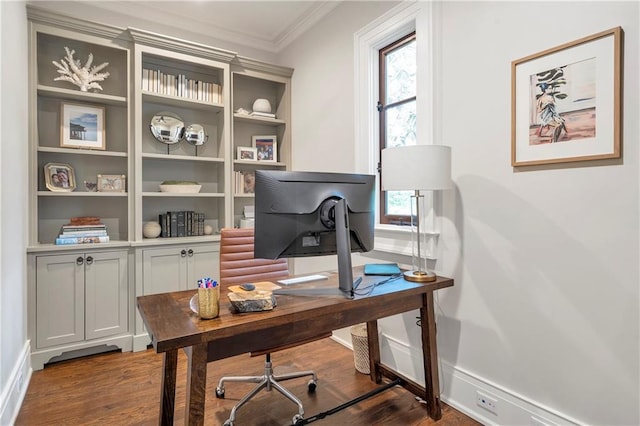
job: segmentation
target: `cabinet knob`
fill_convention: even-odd
[[[93,258],[92,256],[88,256],[86,259],[86,263],[89,265],[91,265],[92,264],[94,259]]]
[[[79,256],[78,258],[77,256],[76,263],[78,265],[82,265],[84,260],[85,259],[81,256]]]
[[[184,248],[180,253],[181,255],[181,257],[186,257],[187,252],[186,251]]]
[[[189,249],[188,251],[188,255],[191,257],[192,257],[194,253],[193,249]]]

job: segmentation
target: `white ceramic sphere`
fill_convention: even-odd
[[[213,234],[213,227],[210,225],[205,225],[204,228],[204,233],[205,235],[209,235]]]
[[[155,222],[146,222],[143,227],[143,236],[146,238],[157,238],[161,233],[161,227],[159,223]]]
[[[254,101],[252,108],[254,112],[271,113],[271,106],[270,102],[266,99],[259,98]]]

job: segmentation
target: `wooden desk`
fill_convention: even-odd
[[[433,299],[433,291],[453,285],[453,279],[440,277],[436,281],[429,283],[414,283],[399,279],[377,287],[370,295],[349,300],[341,297],[277,296],[278,306],[272,311],[244,314],[231,314],[228,309],[230,304],[224,295],[221,299],[220,317],[210,320],[201,320],[190,310],[189,302],[196,290],[141,296],[137,298],[138,308],[157,352],[164,354],[159,423],[163,425],[173,425],[178,350],[182,348],[186,351],[188,362],[185,425],[200,425],[204,423],[206,376],[208,362],[269,347],[295,343],[330,331],[360,323],[367,322],[371,379],[380,384],[383,376],[393,379],[402,378],[411,392],[426,400],[428,415],[435,420],[441,419],[441,410],[437,361],[436,329]],[[409,311],[419,308],[422,327],[422,345],[424,357],[425,387],[406,378],[381,363],[377,323],[378,319]],[[337,274],[332,274],[328,280],[303,285],[337,287]],[[366,287],[370,283],[380,281],[383,277],[365,276],[360,288]],[[362,268],[355,268],[354,276],[362,276]]]

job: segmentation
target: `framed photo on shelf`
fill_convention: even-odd
[[[54,192],[73,192],[76,188],[76,183],[74,169],[69,164],[61,163],[48,163],[44,165],[44,170],[45,184],[47,189]]]
[[[60,146],[66,148],[78,148],[100,150],[105,150],[105,108],[87,105],[63,103],[61,105],[61,127]]]
[[[513,167],[594,160],[620,158],[621,148],[621,92],[622,70],[622,29],[617,27],[516,60],[512,62],[512,148],[511,163]]]
[[[238,147],[237,150],[237,160],[256,161],[257,159],[257,149],[254,147]]]
[[[242,180],[239,193],[242,194],[255,194],[255,171],[244,171],[239,175]]]
[[[97,174],[97,192],[126,192],[126,175],[109,175]]]
[[[252,136],[253,147],[257,150],[257,161],[273,162],[277,162],[277,142],[276,144],[277,137],[274,135],[267,136]]]

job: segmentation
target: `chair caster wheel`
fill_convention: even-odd
[[[228,420],[224,422],[223,426],[233,426],[233,422],[229,420]]]
[[[217,386],[215,393],[216,393],[216,397],[220,399],[224,399],[225,395],[225,391],[224,388],[218,388]],[[225,426],[232,426],[232,424],[227,425],[227,423],[225,423]]]
[[[317,382],[313,379],[308,382],[308,393],[315,393],[316,388],[317,386]]]
[[[298,414],[293,417],[292,424],[294,426],[298,425],[302,425],[304,419],[302,415]]]

